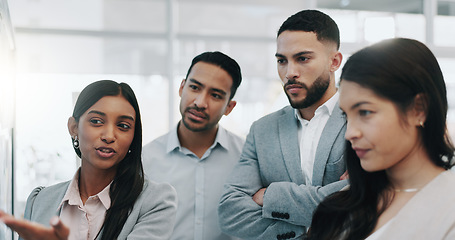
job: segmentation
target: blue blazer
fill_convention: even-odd
[[[313,212],[319,203],[328,195],[343,188],[347,184],[347,180],[339,181],[340,176],[345,172],[346,168],[343,157],[345,145],[344,135],[346,130],[346,121],[337,103],[323,131],[317,147],[313,170],[312,185],[306,185],[301,166],[298,136],[298,121],[295,117],[294,109],[289,106],[266,116],[253,123],[246,140],[240,160],[232,172],[225,186],[224,193],[220,201],[219,209],[219,219],[222,230],[228,234],[244,239],[293,239],[304,235],[306,231],[305,226],[310,226]],[[252,196],[260,189],[266,187],[262,208],[252,200]]]
[[[117,239],[120,240],[127,239],[132,240],[169,239],[173,230],[176,210],[176,193],[174,189],[171,185],[163,183],[159,184],[146,180],[142,191],[135,203],[132,210]],[[50,218],[55,215],[60,216],[60,210],[58,208],[68,188],[70,181],[47,187],[38,187],[34,189],[28,198],[25,210],[24,218],[28,220],[48,226]],[[97,239],[101,239],[102,231],[101,233]]]

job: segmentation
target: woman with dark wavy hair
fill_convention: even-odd
[[[98,239],[102,240],[123,239],[169,239],[173,228],[176,208],[176,192],[169,184],[159,184],[145,180],[141,161],[142,139],[142,128],[139,107],[133,90],[125,83],[119,83],[109,80],[101,80],[88,85],[79,96],[72,115],[68,121],[68,127],[76,153],[81,159],[81,166],[71,181],[58,184],[46,188],[40,187],[34,189],[27,201],[24,218],[40,225],[23,220],[17,220],[4,213],[0,213],[1,219],[24,239]],[[55,214],[60,218],[52,218]],[[51,227],[44,227],[50,223]]]
[[[383,239],[455,239],[455,173],[446,170],[453,166],[454,148],[446,131],[446,116],[448,108],[446,89],[442,73],[435,57],[425,45],[415,40],[399,38],[384,41],[365,48],[352,55],[343,67],[340,84],[340,105],[347,118],[347,130],[345,136],[347,143],[345,154],[350,185],[348,189],[332,194],[321,203],[315,212],[307,239],[327,240],[344,239],[366,239],[370,240]]]

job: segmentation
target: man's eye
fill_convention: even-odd
[[[299,56],[298,61],[303,62],[308,60],[310,58],[304,57],[300,57]]]
[[[222,99],[222,96],[218,94],[212,94],[213,97],[217,99]]]

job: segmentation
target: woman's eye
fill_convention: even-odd
[[[89,121],[93,124],[100,124],[103,122],[101,120],[97,119],[92,119]]]
[[[121,123],[122,124],[118,124],[119,127],[123,129],[130,129],[131,128],[130,125]]]
[[[367,116],[371,114],[372,112],[373,111],[365,110],[359,110],[359,114],[362,116]]]

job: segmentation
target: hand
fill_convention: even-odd
[[[253,196],[253,201],[255,202],[262,207],[263,205],[263,199],[266,188],[261,188],[263,189],[259,189]]]
[[[349,175],[347,171],[346,170],[340,178],[340,180],[344,180],[349,179]]]
[[[0,220],[6,225],[14,231],[18,233],[23,239],[28,240],[67,240],[70,232],[69,228],[65,226],[57,216],[53,217],[50,221],[51,228],[46,227],[40,224],[39,224],[25,220],[17,219],[13,216],[4,212],[0,210]]]

